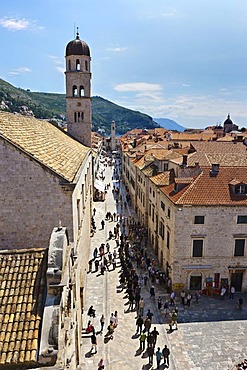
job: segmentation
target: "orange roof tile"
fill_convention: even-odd
[[[47,249],[31,249],[26,250],[11,250],[0,252],[0,366],[28,364],[35,362],[38,348],[39,332],[43,310],[42,304],[45,285],[45,279],[47,259]]]
[[[219,173],[215,176],[211,176],[210,171],[211,167],[202,167],[202,172],[195,178],[193,182],[181,190],[177,192],[174,191],[174,183],[165,187],[162,187],[161,190],[170,200],[177,204],[202,205],[247,205],[247,195],[236,195],[231,191],[230,183],[235,179],[242,183],[247,184],[247,167],[219,167]]]

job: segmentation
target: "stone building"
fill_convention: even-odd
[[[126,142],[122,139],[122,149],[123,177],[128,189],[140,223],[147,228],[149,241],[158,257],[160,264],[167,276],[171,278],[175,288],[198,289],[211,289],[217,293],[221,285],[229,286],[234,283],[237,291],[247,291],[247,259],[246,246],[247,236],[246,232],[247,216],[247,164],[246,147],[243,143],[221,142],[204,142],[200,141],[191,143],[186,151],[178,149],[163,149],[163,154],[153,148],[149,150],[142,150],[143,142],[138,146],[126,148]]]

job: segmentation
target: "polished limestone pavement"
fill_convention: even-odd
[[[179,311],[178,318],[178,330],[169,331],[169,318],[165,317],[165,312],[157,310],[157,301],[151,300],[149,295],[150,281],[147,286],[142,286],[141,294],[145,302],[144,315],[149,308],[154,314],[151,327],[156,327],[159,332],[156,348],[165,344],[169,347],[171,352],[169,369],[194,370],[233,370],[235,364],[247,357],[247,309],[247,295],[242,295],[245,304],[242,311],[237,310],[237,300],[240,294],[236,294],[233,300],[226,299],[221,301],[219,297],[211,297],[201,296],[198,305],[193,299],[190,307],[182,306],[177,293],[176,302]],[[111,269],[102,275],[98,272],[94,272],[94,263],[92,273],[88,273],[87,291],[85,293],[85,304],[83,316],[83,323],[85,328],[89,319],[94,323],[96,334],[100,329],[100,318],[103,313],[106,317],[106,321],[103,335],[97,334],[97,353],[91,352],[91,342],[90,337],[82,333],[81,344],[83,357],[80,369],[97,369],[97,365],[100,358],[104,358],[105,370],[141,370],[156,369],[156,360],[154,355],[153,366],[148,365],[148,358],[146,352],[139,352],[139,339],[136,334],[136,313],[128,311],[128,302],[125,291],[121,291],[119,287],[119,275],[120,269],[119,260],[116,270]],[[105,184],[110,183],[111,187],[107,192],[105,202],[97,202],[92,206],[96,208],[95,220],[97,229],[95,234],[91,239],[91,257],[95,247],[99,248],[101,243],[106,243],[109,233],[115,226],[116,222],[105,221],[105,229],[101,230],[101,220],[104,219],[107,211],[121,213],[127,216],[135,217],[133,210],[129,208],[121,210],[120,205],[116,205],[112,192],[113,185],[119,186],[124,200],[124,191],[121,182],[112,181],[112,168],[107,167],[105,171]],[[111,313],[118,310],[119,322],[112,339],[108,340],[105,336]],[[169,298],[162,286],[155,284],[156,298],[160,295],[163,302]],[[92,319],[87,316],[87,310],[92,304],[96,310],[96,317]],[[115,239],[109,241],[112,253],[116,245]],[[155,259],[152,250],[148,247],[148,255]],[[162,359],[161,369],[165,369]]]

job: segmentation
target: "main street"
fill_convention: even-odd
[[[144,315],[149,308],[154,314],[152,327],[156,326],[159,334],[156,346],[163,348],[166,343],[171,352],[170,369],[197,370],[232,370],[237,363],[247,357],[247,311],[245,307],[247,303],[247,295],[241,295],[244,300],[244,307],[242,311],[237,310],[237,300],[240,294],[236,294],[234,300],[221,300],[217,297],[211,297],[201,296],[198,305],[192,300],[191,307],[185,307],[181,305],[178,292],[176,298],[179,313],[178,318],[178,329],[169,334],[168,320],[163,311],[159,312],[157,308],[157,302],[150,299],[149,289],[150,283],[146,287],[142,285],[141,294],[145,302]],[[97,365],[100,358],[104,358],[105,370],[121,369],[126,370],[151,369],[146,352],[139,353],[139,338],[135,335],[136,329],[135,323],[136,319],[136,312],[128,312],[126,292],[119,289],[119,273],[121,269],[118,258],[117,270],[106,271],[103,276],[98,272],[94,272],[94,263],[92,273],[88,273],[88,278],[83,317],[84,328],[89,319],[86,312],[92,304],[96,310],[96,317],[91,319],[95,327],[96,333],[100,330],[100,318],[103,313],[106,318],[105,329],[103,335],[97,334],[97,354],[92,354],[91,349],[91,341],[89,336],[82,333],[81,343],[83,356],[81,369],[97,369]],[[97,202],[92,205],[96,208],[95,220],[97,231],[91,239],[90,255],[93,259],[93,250],[107,241],[109,233],[117,222],[105,221],[105,229],[101,229],[101,221],[108,211],[118,213],[122,212],[126,216],[135,217],[134,211],[128,206],[121,211],[115,201],[112,192],[113,185],[119,187],[124,200],[125,194],[121,182],[112,181],[112,167],[106,167],[105,174],[105,184],[111,183],[104,202]],[[111,313],[118,310],[119,322],[114,332],[113,340],[106,341],[104,337],[109,321]],[[161,296],[163,301],[169,298],[162,286],[155,284],[156,297]],[[109,240],[111,252],[116,248],[116,243],[114,239]],[[151,248],[148,246],[148,256],[156,258]],[[156,358],[152,368],[156,369]],[[162,361],[161,369],[165,368]]]

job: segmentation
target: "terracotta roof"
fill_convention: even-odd
[[[42,121],[34,118],[27,117],[17,114],[13,114],[4,112],[0,112],[0,137],[6,139],[19,148],[49,168],[60,176],[69,181],[73,181],[85,157],[90,149],[86,147],[53,125],[46,121]]]
[[[43,310],[43,297],[45,285],[45,280],[47,253],[46,249],[29,250],[20,250],[16,251],[10,250],[0,253],[0,367],[15,364],[26,364],[36,362],[38,346],[40,324]]]
[[[160,186],[169,185],[170,174],[167,170],[167,172],[158,173],[158,174],[151,177],[150,178],[150,179],[155,185]]]
[[[208,154],[217,154],[217,153],[221,154],[226,153],[224,154],[231,153],[235,154],[234,153],[238,152],[238,153],[246,156],[247,150],[246,152],[246,147],[243,143],[221,142],[217,141],[207,142],[203,142],[199,141],[201,142],[195,142],[191,143],[191,146],[198,152],[202,152]]]
[[[211,167],[202,167],[202,172],[196,177],[192,183],[186,186],[181,190],[177,192],[174,191],[174,183],[165,187],[160,188],[163,193],[172,201],[177,204],[200,205],[247,205],[247,195],[235,195],[232,191],[230,185],[236,183],[234,179],[237,179],[237,184],[242,183],[247,184],[247,167],[220,167],[218,175],[210,176],[210,171]]]

